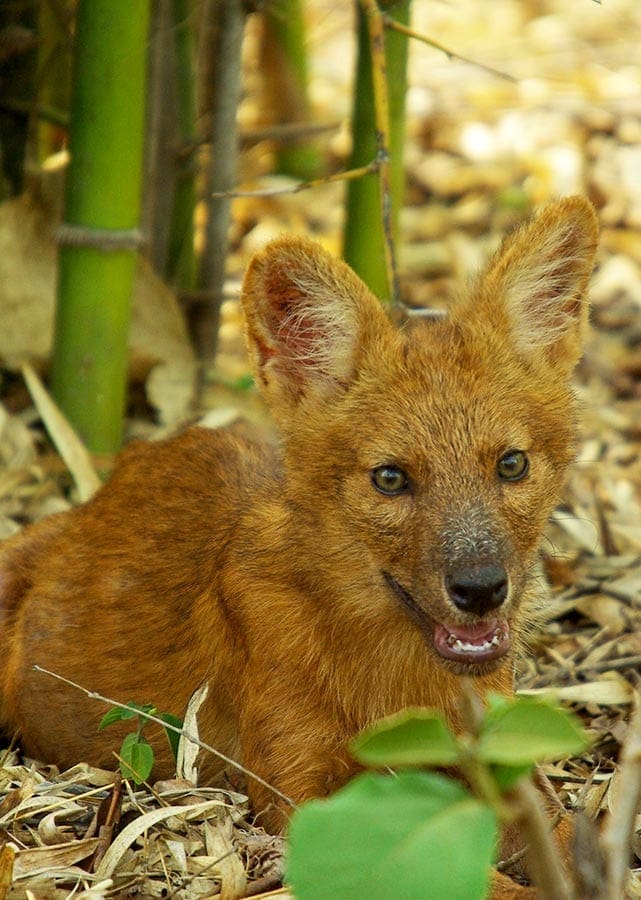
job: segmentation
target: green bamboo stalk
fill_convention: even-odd
[[[130,0],[126,3],[109,0],[78,0],[72,87],[70,143],[71,160],[66,189],[65,224],[61,230],[57,308],[55,326],[52,379],[53,395],[92,452],[115,453],[121,442],[126,392],[127,348],[131,296],[136,260],[137,229],[140,216],[145,109],[146,56],[150,0]]]
[[[378,297],[385,301],[392,301],[388,274],[386,244],[382,218],[380,194],[377,175],[348,182],[343,253],[346,260]],[[405,130],[405,112],[407,41],[406,36],[387,29],[385,37],[385,53],[389,110],[389,160],[390,204],[389,218],[392,240],[396,240],[398,229],[398,216],[404,193],[403,153]],[[358,3],[358,51],[352,120],[353,147],[348,169],[357,168],[370,163],[379,153],[376,130],[376,117],[372,73],[372,57],[369,31],[365,13]],[[391,9],[395,19],[404,24],[409,22],[410,0],[402,0]]]
[[[176,67],[176,90],[177,96],[176,113],[178,121],[178,136],[182,146],[178,160],[169,232],[166,272],[167,281],[184,290],[193,289],[195,281],[194,230],[194,211],[196,199],[196,152],[198,144],[196,126],[195,77],[195,52],[193,34],[189,20],[192,4],[191,0],[173,0],[172,9],[173,14]]]
[[[263,33],[261,45],[261,63],[267,96],[267,103],[275,124],[300,123],[310,122],[310,113],[308,93],[308,71],[306,45],[306,31],[301,0],[276,0],[265,5],[263,12]],[[323,161],[317,145],[308,138],[293,145],[281,144],[276,151],[276,171],[309,181],[319,176],[323,168]]]

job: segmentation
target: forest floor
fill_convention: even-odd
[[[592,325],[587,352],[576,377],[582,412],[580,449],[562,501],[550,523],[542,553],[553,596],[550,622],[520,666],[519,689],[567,702],[581,717],[594,743],[585,756],[545,767],[564,803],[595,818],[610,809],[619,777],[617,758],[625,737],[641,663],[641,67],[638,62],[641,16],[639,0],[516,0],[415,2],[414,28],[453,50],[454,59],[416,42],[412,43],[408,102],[407,193],[400,245],[402,287],[408,303],[445,305],[454,285],[475,272],[502,238],[533,207],[558,194],[587,193],[598,209],[603,232],[592,290]],[[192,897],[219,892],[227,898],[267,892],[280,873],[282,844],[248,825],[240,798],[174,783],[155,791],[122,787],[121,831],[114,843],[98,818],[114,800],[114,775],[81,764],[65,774],[25,759],[13,748],[0,757],[0,827],[11,839],[0,851],[0,897],[63,898],[76,885],[75,897],[155,896]],[[227,301],[224,305],[219,360],[194,411],[188,386],[193,378],[193,356],[172,313],[160,339],[150,326],[158,316],[140,313],[136,343],[138,381],[154,367],[147,360],[162,344],[163,362],[142,391],[133,385],[126,434],[156,437],[197,418],[215,426],[243,416],[263,425],[269,420],[249,383],[236,293],[249,255],[270,237],[285,232],[308,233],[339,253],[343,186],[335,183],[313,191],[234,201]],[[0,273],[0,312],[8,337],[0,340],[0,538],[78,501],[77,487],[53,446],[15,360],[28,357],[42,370],[50,334],[54,253],[41,225],[51,215],[29,200],[24,209],[0,209],[0,270],[12,256],[14,268]],[[336,124],[323,139],[323,149],[336,169],[346,164],[352,48],[351,4],[314,0],[310,24],[311,91],[318,120]],[[269,174],[273,158],[268,143],[249,145],[242,162],[242,187],[286,187],[287,179]],[[251,130],[259,121],[249,39],[246,95],[240,112],[242,127]],[[641,873],[641,820],[631,867]],[[13,865],[13,886],[2,876]],[[34,271],[34,256],[47,271]]]

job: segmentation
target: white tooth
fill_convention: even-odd
[[[453,645],[456,650],[469,653],[482,652],[491,649],[492,645],[486,642],[485,641],[482,645],[465,643],[458,638]]]
[[[447,644],[452,648],[458,652],[473,653],[479,653],[488,651],[499,646],[503,638],[503,634],[501,630],[497,628],[490,641],[486,640],[481,644],[473,644],[465,642],[459,638],[456,638],[453,634],[449,634],[447,638]]]

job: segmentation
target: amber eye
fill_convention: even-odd
[[[405,491],[408,486],[408,478],[401,468],[390,465],[385,465],[373,469],[371,473],[371,480],[377,490],[382,493],[388,495],[396,495]]]
[[[527,474],[529,467],[529,461],[525,452],[520,450],[510,450],[499,458],[497,465],[497,472],[500,478],[505,481],[519,481]]]

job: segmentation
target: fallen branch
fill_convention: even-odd
[[[169,730],[188,740],[200,748],[214,755],[227,765],[231,766],[247,777],[252,779],[272,792],[295,810],[296,804],[292,800],[272,785],[244,766],[188,732],[184,729],[173,725],[154,715],[137,709],[135,714],[159,725],[165,730]],[[127,710],[131,709],[130,705],[104,696],[56,673],[38,665],[34,665],[33,670],[49,676],[82,692],[88,697],[105,703],[111,706]]]

